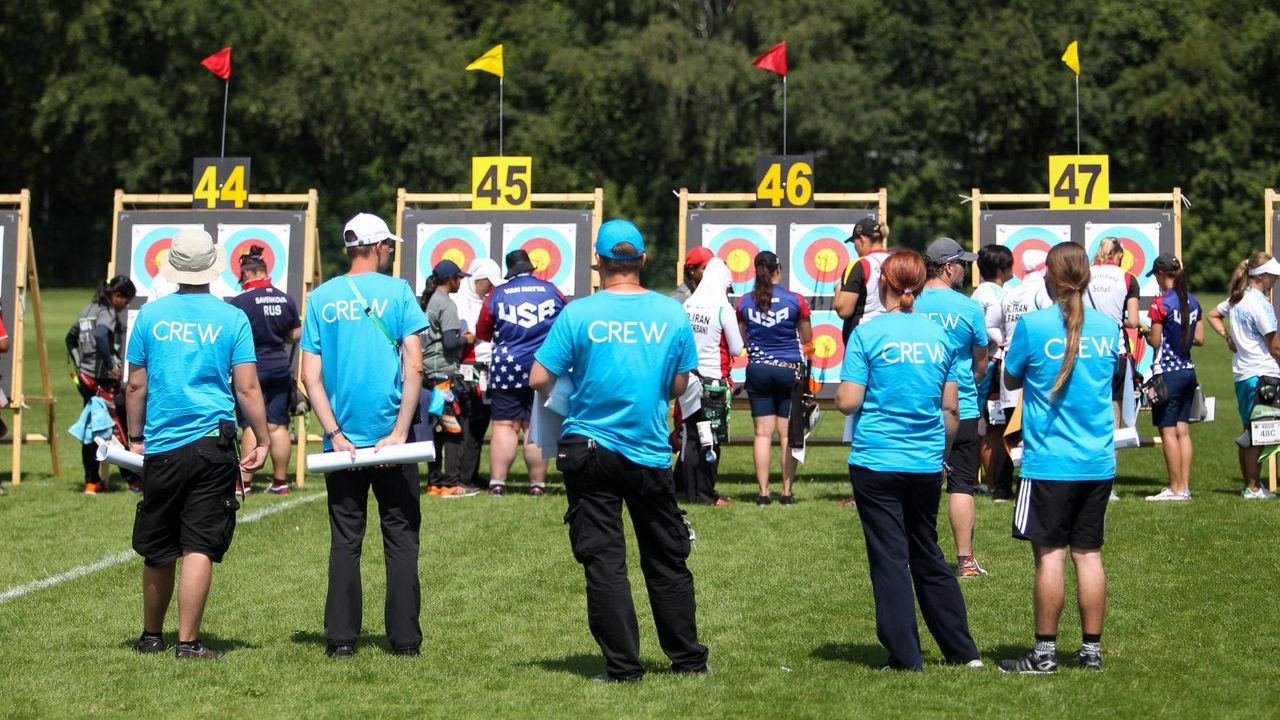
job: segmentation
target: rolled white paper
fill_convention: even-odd
[[[96,453],[96,457],[99,462],[106,462],[137,472],[142,472],[144,456],[127,450],[115,442],[109,443],[99,442]]]
[[[434,461],[435,457],[434,442],[415,442],[398,445],[386,446],[375,452],[374,448],[361,448],[356,451],[354,460],[349,452],[327,452],[306,455],[307,472],[325,473],[362,467],[391,464],[405,464]]]

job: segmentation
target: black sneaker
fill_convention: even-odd
[[[779,497],[779,503],[782,505],[787,505],[787,506],[795,504],[795,499],[793,495],[784,494]]]
[[[356,653],[355,645],[350,644],[329,644],[326,649],[326,656],[332,658],[347,658],[354,657]]]
[[[417,657],[421,655],[420,646],[416,645],[393,648],[393,653],[395,656],[406,657]]]
[[[216,660],[221,658],[224,653],[205,646],[198,642],[193,643],[180,643],[176,646],[175,655],[179,659],[201,659]]]
[[[1021,658],[1000,661],[1000,671],[1007,673],[1032,674],[1049,674],[1056,673],[1057,669],[1056,656],[1051,654],[1039,654],[1033,650]]]
[[[1082,650],[1077,655],[1078,666],[1083,669],[1094,670],[1103,670],[1103,661],[1100,653],[1086,652]]]
[[[150,654],[159,653],[165,651],[167,647],[162,637],[150,636],[143,634],[133,646],[133,649],[140,654]]]
[[[592,681],[600,683],[630,683],[639,682],[644,676],[640,675],[629,677],[615,677],[611,676],[606,673],[601,673],[591,677]]]
[[[765,506],[770,505],[773,501],[772,495],[759,495],[756,499],[756,504],[759,506]]]

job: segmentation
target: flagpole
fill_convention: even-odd
[[[224,113],[222,123],[222,140],[221,144],[220,157],[225,157],[225,145],[227,116],[227,112],[229,93],[229,77],[225,80],[224,93]]]
[[[783,155],[787,155],[787,77],[784,73],[783,78],[784,103],[783,112]]]
[[[500,76],[500,80],[499,107],[500,111],[499,122],[499,156],[503,156],[504,126],[504,115],[503,111],[504,91],[504,77]]]
[[[1080,99],[1079,76],[1077,73],[1075,80],[1076,90],[1076,102],[1077,136],[1077,155],[1081,154],[1081,142]]]

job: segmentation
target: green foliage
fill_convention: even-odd
[[[1075,151],[1074,81],[1058,58],[1070,39],[1081,40],[1084,151],[1112,155],[1113,190],[1152,192],[1179,186],[1193,203],[1184,221],[1184,251],[1194,289],[1221,288],[1235,259],[1261,246],[1260,193],[1280,176],[1280,163],[1266,144],[1280,131],[1280,14],[1267,4],[1244,0],[958,3],[795,0],[784,4],[730,0],[613,1],[557,0],[362,2],[140,0],[136,2],[31,0],[0,5],[0,133],[6,140],[0,188],[32,187],[45,283],[89,283],[103,274],[110,234],[108,200],[115,187],[144,193],[188,191],[191,157],[218,151],[222,82],[198,66],[199,59],[227,44],[235,47],[227,152],[254,157],[253,188],[263,192],[320,191],[322,251],[333,269],[342,220],[358,210],[392,214],[396,187],[453,192],[468,187],[470,156],[497,150],[496,77],[461,69],[496,41],[506,44],[506,151],[535,156],[535,185],[548,192],[605,188],[608,215],[634,217],[653,240],[650,282],[671,283],[677,220],[672,190],[739,191],[750,189],[755,155],[781,150],[781,78],[749,66],[750,59],[783,38],[789,44],[789,150],[816,155],[818,190],[867,191],[887,185],[895,242],[919,247],[936,234],[968,236],[969,214],[958,197],[976,186],[988,192],[1031,192],[1045,187],[1045,156]]]

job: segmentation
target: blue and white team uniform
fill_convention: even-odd
[[[528,420],[532,406],[533,391],[529,386],[529,374],[536,353],[547,337],[556,319],[567,303],[554,284],[536,277],[531,273],[523,273],[494,288],[485,302],[477,321],[476,338],[481,341],[492,340],[492,357],[490,369],[490,384],[492,416],[494,420]]]
[[[1189,312],[1187,334],[1183,334],[1181,304],[1175,291],[1171,288],[1152,302],[1148,315],[1153,326],[1159,324],[1161,328],[1160,344],[1157,349],[1152,368],[1153,373],[1163,376],[1168,392],[1168,402],[1152,408],[1153,424],[1157,427],[1173,427],[1180,423],[1189,423],[1191,409],[1198,384],[1193,362],[1191,358],[1191,348],[1197,326],[1201,320],[1201,307],[1194,295],[1186,294]]]
[[[736,307],[738,318],[745,326],[749,362],[746,371],[746,388],[753,417],[769,416],[788,417],[790,413],[792,390],[801,377],[803,370],[803,357],[798,331],[799,324],[810,318],[810,308],[805,298],[775,284],[769,309],[759,309],[750,290],[740,298]]]

